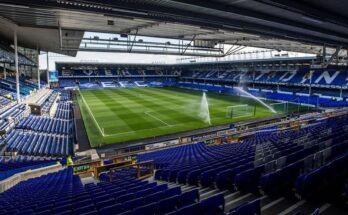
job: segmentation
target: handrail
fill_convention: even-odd
[[[112,177],[114,172],[127,168],[136,167],[137,171],[136,174],[136,178],[141,179],[147,178],[148,177],[153,176],[154,172],[154,161],[152,160],[148,160],[150,161],[145,161],[133,164],[123,166],[119,167],[111,168],[109,171],[110,182],[111,180],[112,182]],[[141,170],[140,172],[142,166],[149,168],[149,173],[145,175],[141,175]]]

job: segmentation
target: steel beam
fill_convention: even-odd
[[[323,68],[327,68],[328,65],[331,64],[332,61],[336,58],[338,58],[338,54],[340,51],[342,47],[337,47],[335,53],[331,55],[331,56],[328,61],[327,61],[323,64]]]

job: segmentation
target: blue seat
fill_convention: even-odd
[[[44,210],[40,211],[35,211],[35,214],[38,215],[44,215],[51,214],[51,211],[49,210]],[[4,213],[6,212],[2,213],[2,211],[0,211],[0,213],[1,214],[6,214]]]
[[[181,194],[181,188],[179,187],[174,187],[172,188],[171,188],[167,190],[164,191],[164,195],[165,197],[169,197],[179,195]]]
[[[127,211],[119,214],[117,215],[133,215],[133,212],[131,211]]]
[[[94,205],[86,205],[88,206],[84,206],[79,208],[75,208],[74,210],[74,214],[78,214],[87,213],[87,212],[95,210],[95,209]]]
[[[264,171],[265,170],[264,165],[262,165],[252,169],[246,170],[236,175],[235,181],[235,185],[239,188],[237,189],[240,190],[244,192],[254,192],[258,190],[259,180],[261,176],[261,175]]]
[[[224,195],[222,194],[217,194],[203,200],[202,199],[200,203],[201,205],[202,213],[207,215],[222,214],[220,213],[224,211],[225,204]]]
[[[28,210],[23,210],[19,212],[18,212],[14,215],[28,215],[35,214],[33,210],[31,209],[26,209]]]
[[[99,209],[99,214],[102,215],[109,215],[118,214],[122,212],[123,212],[123,205],[121,204],[115,204],[113,205],[112,205]]]
[[[229,215],[248,215],[248,214],[252,215],[257,214],[261,214],[260,201],[260,199],[256,199],[256,200],[249,202],[247,202],[233,209],[231,209]]]
[[[149,189],[142,190],[135,193],[135,196],[138,197],[143,197],[151,194],[155,191],[154,190],[153,188],[147,188]]]
[[[143,204],[144,200],[141,196],[140,198],[133,199],[129,201],[123,203],[123,211],[126,211],[131,210]]]
[[[160,169],[158,170],[156,170],[154,178],[156,179],[154,180],[161,180],[162,170]]]
[[[157,192],[147,196],[144,198],[144,202],[147,203],[157,202],[161,200],[162,198],[163,200],[164,192],[160,191],[162,192]]]
[[[117,202],[122,203],[130,200],[134,198],[135,197],[134,193],[131,193],[127,194],[120,196],[117,198]]]
[[[199,193],[198,189],[193,189],[195,190],[192,190],[182,193],[179,198],[179,206],[182,207],[193,204],[199,201]]]
[[[91,211],[79,214],[82,215],[98,215],[98,211],[94,210]]]
[[[201,214],[201,210],[200,205],[199,203],[195,203],[193,204],[187,205],[184,207],[183,207],[176,211],[170,213],[167,215],[196,215]]]
[[[68,215],[73,214],[72,210],[65,210],[67,211],[58,212],[60,213],[55,213],[55,215]]]
[[[187,176],[187,183],[190,185],[198,185],[198,182],[199,176],[203,170],[199,169],[200,170],[194,170],[189,172]]]
[[[55,213],[59,213],[64,211],[72,209],[72,205],[70,204],[65,204],[63,205],[58,206],[60,207],[55,207],[54,209]]]
[[[163,185],[159,185],[153,188],[154,192],[158,192],[167,190],[168,189],[168,185],[166,184],[161,184]]]
[[[167,213],[175,210],[178,204],[179,200],[179,195],[177,195],[161,200],[158,204],[159,214],[165,214]]]
[[[133,215],[154,215],[156,213],[157,209],[157,203],[153,203],[151,204],[145,205],[137,208],[133,210]]]
[[[101,209],[101,208],[109,206],[114,204],[115,202],[115,200],[113,199],[107,199],[109,200],[102,201],[95,203],[95,205],[97,209]]]

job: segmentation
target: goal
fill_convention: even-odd
[[[272,103],[268,105],[270,106],[277,112],[284,113],[288,113],[288,102],[280,102],[276,103]]]
[[[234,118],[247,117],[254,116],[255,114],[255,106],[251,106],[246,104],[242,105],[240,105],[230,106],[226,107],[226,117],[229,118]]]

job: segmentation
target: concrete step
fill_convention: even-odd
[[[229,201],[225,201],[225,211],[227,212],[232,209],[240,205],[245,202],[250,201],[257,199],[257,198],[258,197],[251,193],[237,193],[239,194],[232,197],[234,198],[229,197],[230,199]]]
[[[278,214],[290,207],[298,201],[298,200],[291,199],[287,199],[284,197],[279,197],[279,198],[272,200],[274,201],[269,202],[261,207],[261,213],[264,215],[269,215]]]

